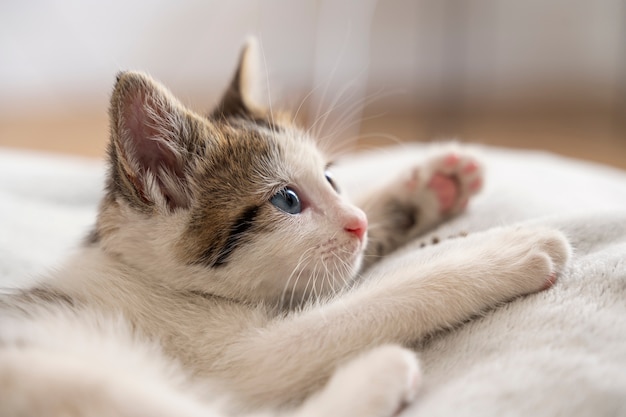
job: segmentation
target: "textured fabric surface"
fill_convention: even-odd
[[[501,225],[529,222],[557,226],[569,236],[575,248],[574,258],[555,286],[547,291],[519,299],[490,311],[453,330],[436,335],[419,347],[425,374],[425,384],[416,404],[404,412],[403,416],[603,416],[626,415],[626,172],[542,153],[477,148],[486,164],[486,187],[463,215],[443,225],[431,234],[444,237],[463,231],[474,232]],[[0,150],[0,287],[18,285],[56,265],[77,245],[93,223],[103,185],[104,167],[99,162],[5,150]],[[354,194],[392,175],[402,166],[419,161],[428,151],[424,146],[414,146],[374,152],[351,158],[337,168],[336,176],[347,191]],[[407,252],[420,250],[418,241]],[[395,262],[393,256],[384,262]]]

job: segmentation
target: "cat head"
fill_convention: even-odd
[[[328,170],[328,161],[308,134],[294,126],[289,118],[268,111],[254,100],[257,55],[255,42],[249,42],[243,51],[234,78],[219,104],[210,115],[204,116],[187,109],[165,88],[145,74],[130,71],[119,74],[111,99],[110,120],[109,171],[106,194],[101,205],[94,239],[105,251],[133,269],[141,279],[155,280],[177,291],[196,291],[239,300],[278,303],[295,303],[314,294],[327,294],[344,287],[359,269],[366,240],[367,221],[363,212],[349,203],[338,193]]]

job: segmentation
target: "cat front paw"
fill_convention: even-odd
[[[450,217],[458,214],[466,208],[471,198],[479,192],[483,185],[483,168],[478,159],[467,150],[461,147],[451,146],[442,149],[428,158],[422,163],[411,168],[403,174],[403,178],[399,185],[394,188],[394,196],[390,218],[408,220],[396,223],[405,226],[404,229],[411,230],[410,237],[414,237],[436,226]]]
[[[483,182],[483,165],[467,149],[457,146],[445,146],[420,163],[404,170],[381,190],[377,190],[361,202],[372,225],[369,235],[371,242],[366,250],[363,267],[365,269],[382,257],[417,237],[436,227],[465,208],[472,197],[481,190]]]
[[[433,193],[438,204],[438,210],[441,215],[452,215],[457,214],[466,208],[471,198],[480,191],[483,185],[483,169],[478,159],[462,148],[452,148],[443,151],[427,160],[421,169],[426,189]],[[415,175],[421,175],[417,171]]]
[[[572,249],[567,239],[562,232],[554,229],[538,227],[512,227],[504,229],[503,239],[499,239],[495,242],[494,250],[500,251],[500,255],[505,255],[501,260],[506,264],[502,267],[511,271],[504,274],[510,286],[511,296],[523,295],[540,291],[547,289],[554,285],[558,276],[564,268],[572,255]]]
[[[537,279],[534,290],[538,291],[547,289],[554,285],[558,276],[565,266],[572,255],[572,248],[566,237],[559,230],[545,229],[536,229],[527,232],[527,238],[531,247],[525,260],[526,266],[530,271],[534,270],[538,271],[536,275]]]
[[[421,374],[418,360],[414,352],[396,345],[383,345],[363,353],[350,361],[336,372],[320,397],[325,407],[329,407],[332,412],[325,414],[319,414],[320,406],[316,407],[317,415],[333,415],[339,417],[394,417],[409,404],[413,401],[421,384]]]
[[[421,385],[421,375],[418,361],[415,353],[407,349],[392,345],[386,345],[374,349],[366,354],[361,359],[367,366],[370,381],[377,381],[370,388],[372,392],[369,399],[368,409],[380,411],[372,412],[372,416],[395,416],[414,400]]]

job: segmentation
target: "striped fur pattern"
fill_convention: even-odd
[[[372,226],[368,237],[366,214],[339,194],[325,174],[329,161],[318,149],[313,139],[279,115],[266,111],[252,99],[254,41],[244,51],[232,83],[218,107],[206,117],[189,110],[159,84],[141,72],[120,73],[110,103],[111,134],[109,174],[96,225],[77,254],[60,270],[0,300],[0,416],[210,416],[239,415],[311,417],[390,417],[413,399],[422,379],[415,354],[404,347],[438,330],[456,325],[508,299],[550,287],[571,252],[565,238],[556,230],[504,228],[426,248],[422,257],[400,259],[401,269],[375,262],[440,222],[460,212],[481,186],[482,170],[477,160],[461,148],[446,148],[430,159],[403,172],[396,180],[359,198]]]

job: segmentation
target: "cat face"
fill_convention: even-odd
[[[112,97],[110,115],[111,120],[110,167],[106,196],[101,206],[96,233],[102,247],[148,279],[157,280],[177,290],[191,290],[234,299],[293,305],[312,295],[321,296],[345,287],[359,269],[366,240],[367,222],[364,213],[338,194],[328,174],[328,162],[318,149],[313,140],[283,117],[267,113],[253,102],[249,93],[254,45],[249,45],[244,51],[233,81],[221,102],[210,116],[204,117],[185,108],[164,88],[144,74],[129,72],[119,75]]]

